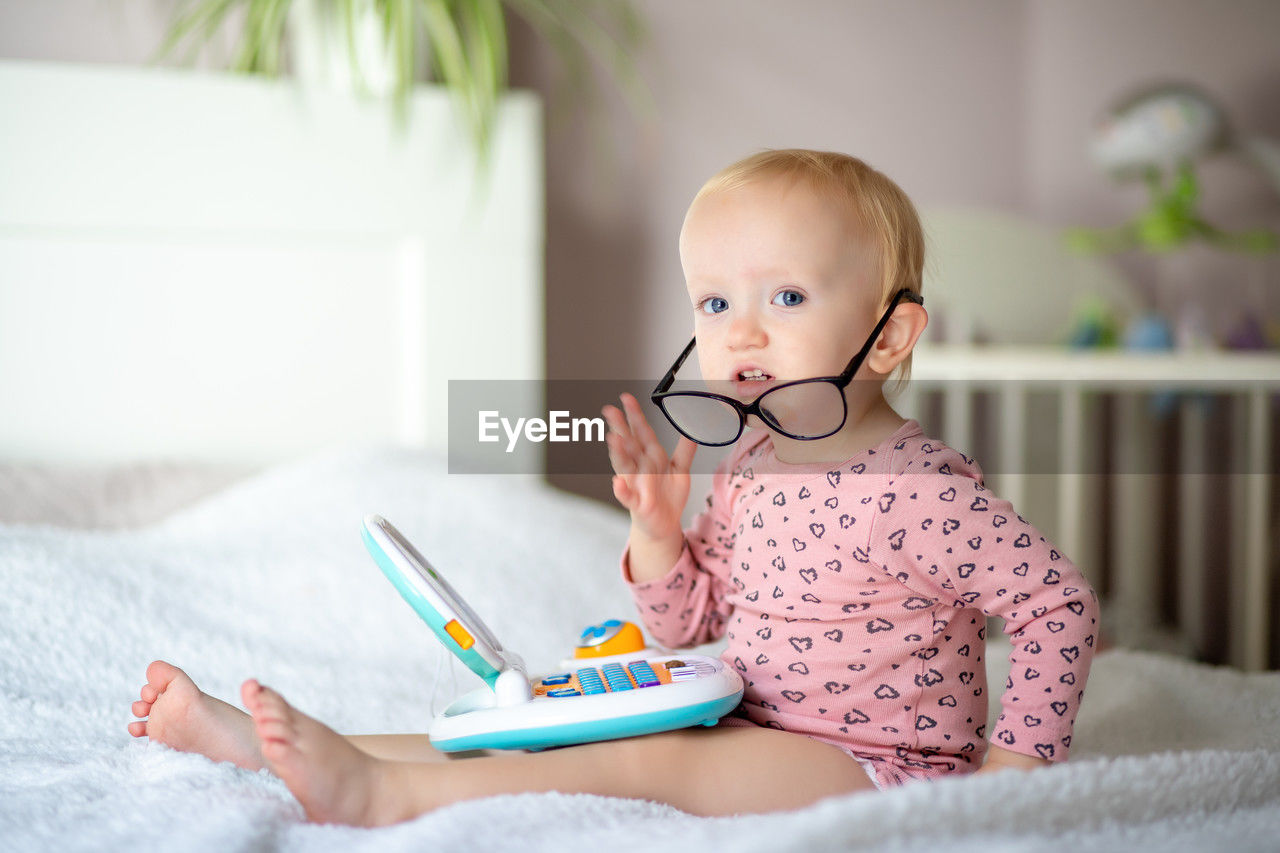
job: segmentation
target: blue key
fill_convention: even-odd
[[[642,687],[647,687],[656,685],[661,683],[647,662],[641,661],[637,661],[628,665],[628,668],[635,679],[637,686]]]
[[[633,689],[632,685],[621,665],[617,663],[610,663],[602,667],[602,672],[612,691],[623,691]]]
[[[582,694],[579,691],[573,688],[563,688],[561,689],[551,690],[547,692],[547,696],[552,697],[559,697],[578,696]]]
[[[584,694],[590,695],[599,694],[606,692],[603,684],[597,670],[590,668],[577,669],[578,680],[582,687]]]
[[[543,684],[549,686],[566,684],[570,681],[571,677],[568,673],[559,675],[547,676],[543,678]]]
[[[616,691],[624,691],[634,689],[631,682],[624,673],[618,675],[612,675],[608,677],[608,682],[611,690]]]

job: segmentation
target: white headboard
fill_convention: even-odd
[[[539,379],[543,373],[543,201],[540,105],[530,93],[513,93],[502,104],[488,182],[478,186],[470,150],[445,92],[431,87],[414,92],[403,134],[397,131],[386,104],[303,90],[288,82],[169,70],[0,61],[0,459],[95,463],[158,458],[266,462],[341,443],[388,441],[444,449],[448,378]]]

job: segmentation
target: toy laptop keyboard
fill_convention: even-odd
[[[716,666],[701,659],[688,661],[668,656],[661,659],[637,659],[624,664],[617,662],[609,663],[599,668],[591,667],[579,668],[572,672],[545,676],[533,685],[534,696],[547,695],[550,699],[582,695],[599,695],[660,686],[714,675]]]
[[[582,632],[585,657],[562,662],[563,671],[530,679],[520,656],[507,649],[424,557],[386,520],[373,515],[364,519],[363,541],[384,574],[442,642],[487,684],[452,702],[433,722],[428,733],[434,747],[445,752],[475,749],[535,749],[633,736],[697,725],[711,725],[739,704],[744,686],[738,673],[714,658],[697,655],[660,654],[648,649],[608,655],[609,646],[598,641],[623,625],[639,636],[633,626],[613,620]]]

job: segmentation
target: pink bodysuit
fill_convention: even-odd
[[[917,422],[908,421],[883,443],[838,464],[786,464],[777,459],[767,430],[750,430],[718,469],[705,510],[686,533],[686,546],[677,564],[662,579],[632,584],[625,553],[622,570],[652,637],[665,646],[680,648],[729,637],[723,660],[744,675],[745,699],[727,724],[752,723],[807,735],[843,748],[872,768],[881,787],[978,768],[986,751],[987,686],[983,661],[986,614],[1003,618],[1012,641],[1011,670],[992,740],[1012,751],[1058,761],[1066,758],[1098,631],[1097,597],[1080,572],[1006,502],[987,492],[975,461],[923,434]]]

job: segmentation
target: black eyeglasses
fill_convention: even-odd
[[[688,344],[652,392],[651,398],[675,429],[694,442],[706,446],[725,446],[736,442],[741,435],[749,416],[756,415],[771,429],[786,437],[798,440],[817,440],[833,435],[843,427],[847,418],[847,402],[843,394],[901,300],[923,305],[923,296],[904,288],[895,293],[884,313],[862,347],[840,375],[790,381],[768,390],[746,405],[728,396],[705,391],[690,390],[670,391],[677,373],[696,345],[696,335]]]

